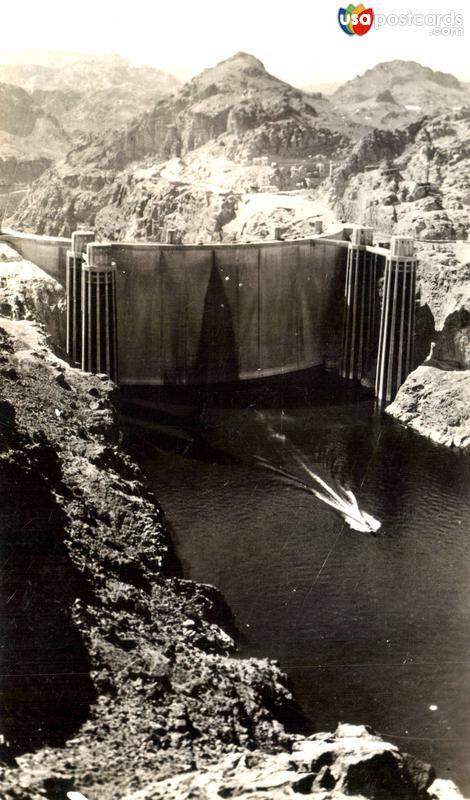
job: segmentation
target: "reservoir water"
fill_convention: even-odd
[[[130,443],[165,511],[185,577],[218,586],[236,615],[241,656],[275,657],[288,675],[313,731],[334,729],[338,721],[367,724],[405,750],[434,764],[440,777],[451,777],[470,795],[470,458],[436,446],[376,412],[369,395],[351,391],[338,379],[314,371],[275,382],[177,393],[166,390],[130,390],[123,412],[139,424],[130,424]],[[299,451],[310,468],[331,483],[346,485],[355,493],[360,507],[383,523],[376,536],[351,530],[338,512],[259,465],[256,455],[300,474],[294,454]]]

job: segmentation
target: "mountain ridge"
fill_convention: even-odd
[[[437,93],[430,107],[449,107],[454,98],[459,95],[468,101],[469,97],[466,87],[452,74],[434,70],[415,61],[395,59],[390,61],[380,62],[372,68],[341,85],[332,95],[333,102],[353,102],[357,100],[372,99],[378,92],[389,89],[397,101],[404,104],[406,100],[416,102],[418,96],[423,95],[423,88],[442,87],[446,92],[439,92],[434,88]],[[452,93],[449,99],[446,95],[448,91]]]
[[[127,60],[116,54],[100,56],[88,56],[56,66],[36,64],[0,64],[0,80],[18,86],[29,93],[47,112],[53,114],[68,133],[101,131],[105,128],[119,126],[127,121],[160,98],[175,91],[181,84],[177,79],[161,70],[151,67],[131,67]]]

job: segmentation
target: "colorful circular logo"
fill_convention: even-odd
[[[338,12],[338,21],[341,28],[347,35],[351,36],[355,34],[362,36],[370,30],[374,21],[374,13],[372,8],[367,9],[361,4],[357,6],[350,4],[346,9],[340,8]]]

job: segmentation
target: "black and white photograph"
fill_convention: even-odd
[[[371,6],[302,0],[242,0],[228,5],[212,0],[82,0],[70,6],[55,0],[5,0],[0,22],[0,800],[463,800],[470,797],[470,19],[469,6],[414,0]]]

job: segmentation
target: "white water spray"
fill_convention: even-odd
[[[325,492],[320,491],[312,485],[303,481],[294,474],[281,467],[277,467],[267,460],[261,457],[256,457],[257,461],[264,467],[288,480],[298,488],[313,495],[339,512],[351,529],[365,533],[375,533],[381,528],[381,522],[366,512],[360,509],[354,493],[348,489],[340,486],[338,492],[310,469],[300,456],[296,455],[295,459],[312,482],[318,484]]]

